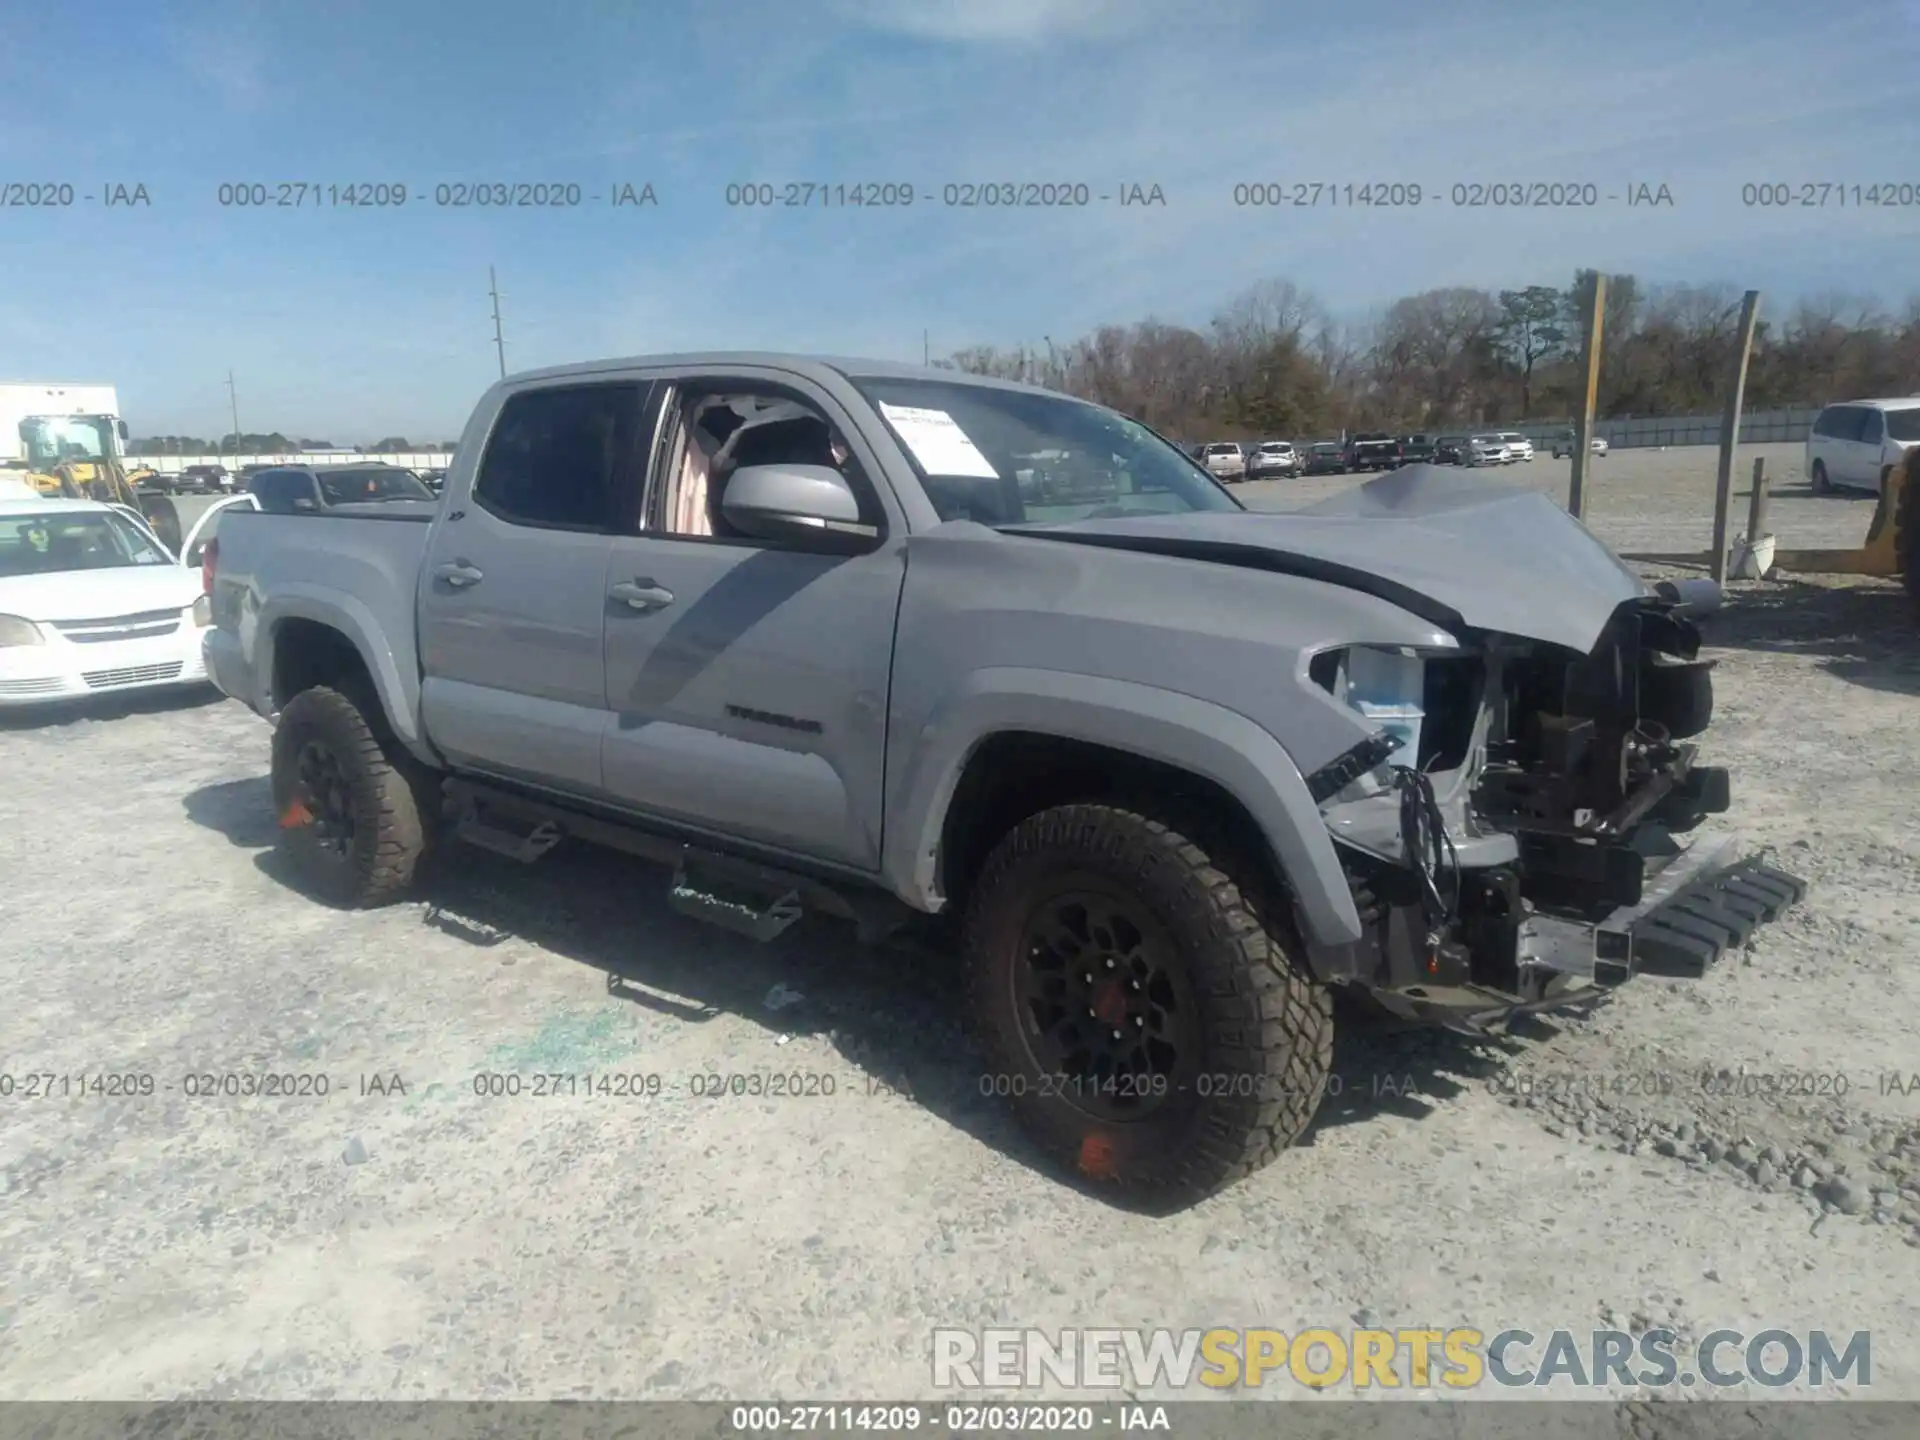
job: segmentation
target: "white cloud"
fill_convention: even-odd
[[[269,95],[270,50],[253,21],[232,13],[224,17],[201,19],[173,30],[167,40],[173,63],[180,67],[189,81],[212,92],[234,108],[252,109]]]
[[[970,42],[1036,42],[1060,38],[1113,36],[1137,30],[1151,15],[1137,0],[835,0],[835,7],[844,19],[873,28],[925,39]]]

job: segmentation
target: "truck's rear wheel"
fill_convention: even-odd
[[[388,754],[367,715],[350,697],[331,688],[317,687],[301,692],[284,707],[272,740],[273,799],[287,850],[303,883],[320,898],[345,908],[368,908],[396,901],[407,889],[426,850],[434,816],[413,781],[409,760]]]
[[[1284,914],[1268,914],[1260,879],[1159,821],[1130,810],[1075,804],[1031,816],[1003,839],[986,861],[969,905],[966,945],[989,1068],[981,1089],[1008,1097],[1022,1126],[1053,1159],[1128,1198],[1158,1206],[1191,1204],[1264,1166],[1302,1134],[1322,1098],[1331,1067],[1333,1024],[1330,992],[1305,973]]]

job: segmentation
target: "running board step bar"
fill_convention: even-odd
[[[456,837],[464,842],[522,863],[530,864],[541,858],[564,838],[562,831],[551,821],[540,821],[527,830],[517,830],[493,823],[473,809],[458,816],[455,828]]]
[[[790,888],[770,894],[764,885],[753,883],[759,876],[699,874],[684,855],[675,867],[667,904],[678,914],[711,924],[763,943],[773,940],[804,916],[804,906],[797,890]]]
[[[1724,869],[1699,874],[1617,932],[1603,930],[1599,939],[1601,951],[1624,952],[1631,973],[1700,979],[1727,951],[1744,946],[1761,925],[1772,922],[1807,894],[1806,882],[1755,859],[1746,859]]]
[[[864,888],[843,888],[771,865],[690,844],[684,840],[528,796],[482,782],[457,777],[446,784],[448,811],[455,838],[522,863],[533,863],[569,837],[619,850],[672,868],[666,903],[674,912],[764,943],[778,937],[813,908],[853,921],[870,941],[895,932],[911,912],[892,897]]]

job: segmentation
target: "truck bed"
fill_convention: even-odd
[[[398,699],[389,718],[410,748],[420,748],[416,592],[438,502],[399,501],[345,506],[312,514],[273,514],[236,506],[221,516],[214,591],[215,626],[205,643],[209,670],[221,690],[266,716],[275,711],[265,662],[251,663],[248,656],[271,654],[255,642],[260,631],[288,619],[304,618],[336,626],[359,644],[385,694]],[[271,597],[258,580],[264,573],[273,576]]]

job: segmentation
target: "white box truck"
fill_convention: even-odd
[[[35,382],[0,382],[0,468],[27,469],[28,450],[20,431],[20,421],[35,416],[106,416],[117,422],[120,416],[116,387],[111,385]]]
[[[151,472],[138,468],[130,475],[125,463],[127,428],[120,414],[116,387],[111,385],[51,382],[0,382],[0,473],[35,477],[31,483],[44,493],[60,493],[125,505],[143,514],[164,544],[176,549],[182,539],[177,511],[167,495],[153,491]]]

